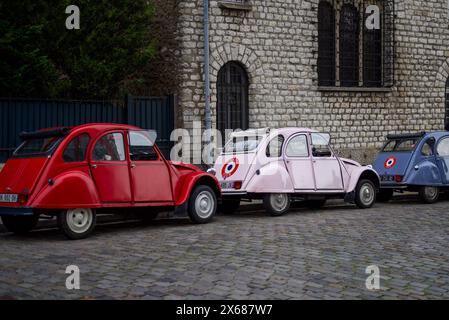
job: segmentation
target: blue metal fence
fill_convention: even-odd
[[[158,97],[143,97],[127,96],[123,101],[51,100],[46,100],[11,98],[0,98],[0,163],[6,160],[20,143],[19,133],[25,131],[32,131],[44,128],[63,126],[72,126],[86,123],[103,122],[132,124],[143,128],[156,130],[158,134],[158,144],[163,153],[168,156],[171,148],[170,135],[174,127],[174,96]]]

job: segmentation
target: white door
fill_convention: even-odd
[[[325,135],[317,133],[311,133],[312,145],[312,160],[314,173],[315,177],[316,189],[320,191],[339,191],[343,190],[343,182],[341,168],[339,160],[334,156],[329,146],[329,142]]]
[[[284,157],[285,157],[286,165],[293,183],[295,190],[302,191],[313,191],[315,188],[315,184],[312,164],[312,160],[310,155],[309,148],[308,139],[306,134],[299,134],[289,139],[285,148]]]

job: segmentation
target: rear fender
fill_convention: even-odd
[[[376,171],[369,167],[363,166],[354,169],[351,173],[351,178],[350,176],[348,187],[346,188],[346,192],[349,193],[354,192],[357,186],[357,183],[362,179],[364,179],[371,180],[374,184],[377,190],[378,189],[380,188],[380,180],[379,176]]]
[[[31,207],[35,208],[58,209],[83,208],[93,208],[100,207],[101,203],[94,183],[89,175],[80,171],[68,171],[54,178],[50,184],[50,182],[45,184],[35,198],[31,200]]]
[[[198,185],[206,185],[212,188],[218,199],[221,195],[221,190],[218,182],[216,178],[212,175],[208,173],[202,172],[194,172],[187,174],[180,177],[175,187],[174,197],[176,206],[181,206],[187,202],[194,188]]]
[[[411,168],[404,180],[403,183],[410,185],[441,185],[442,181],[439,168],[436,164],[430,161],[425,160],[417,165],[418,169],[416,171],[415,167]]]
[[[289,174],[285,167],[283,160],[276,161],[270,162],[266,165],[262,167],[253,174],[248,183],[244,188],[248,193],[294,193],[294,187]]]

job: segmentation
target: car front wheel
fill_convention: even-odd
[[[1,218],[4,226],[9,231],[19,235],[28,233],[30,231],[37,225],[39,219],[39,215],[35,214],[36,215],[28,216],[4,216]]]
[[[190,218],[194,223],[201,224],[211,221],[216,212],[217,208],[217,198],[215,192],[208,186],[204,185],[200,185],[195,188],[190,196],[188,212]]]
[[[287,212],[289,210],[291,202],[290,199],[290,194],[281,193],[279,194],[268,194],[264,196],[263,203],[265,208],[268,213],[273,216],[280,216]]]
[[[423,202],[428,204],[432,204],[437,202],[439,198],[439,192],[440,194],[439,188],[435,187],[427,186],[423,186],[422,188],[421,186],[419,193],[420,197]]]
[[[95,227],[96,223],[96,213],[91,209],[71,209],[61,212],[58,216],[58,223],[59,227],[67,238],[73,240],[83,239],[88,237],[93,231]]]
[[[371,208],[374,204],[376,200],[376,189],[374,183],[370,180],[368,180],[364,179],[359,181],[356,188],[355,200],[356,204],[359,208],[364,209]]]

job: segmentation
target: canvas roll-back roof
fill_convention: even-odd
[[[33,132],[23,132],[19,134],[19,137],[23,140],[27,140],[43,138],[63,137],[69,134],[72,128],[68,127],[60,127],[60,128],[44,130],[41,130]]]
[[[392,140],[407,139],[420,138],[424,137],[427,133],[423,131],[423,132],[414,133],[398,134],[391,134],[387,135],[387,139]]]

